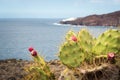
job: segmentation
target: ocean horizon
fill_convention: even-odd
[[[58,59],[57,55],[59,50],[59,46],[61,45],[65,38],[65,34],[71,29],[72,29],[76,32],[77,32],[81,29],[85,28],[88,29],[92,36],[96,37],[105,31],[109,29],[117,29],[117,27],[97,26],[85,26],[67,25],[59,24],[59,21],[63,19],[61,18],[54,19],[44,18],[20,18],[22,19],[16,18],[2,18],[4,19],[0,19],[0,54],[0,60],[7,59],[11,59],[11,58],[27,60],[32,60],[32,58],[28,50],[28,48],[32,46],[33,47],[38,51],[40,55],[44,57],[46,61],[52,60],[54,59]]]

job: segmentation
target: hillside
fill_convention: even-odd
[[[115,12],[110,13],[106,14],[98,15],[94,14],[96,15],[91,15],[84,17],[80,17],[73,20],[66,20],[68,19],[60,21],[61,24],[66,24],[79,25],[93,26],[119,26],[120,24],[120,11],[117,11]]]

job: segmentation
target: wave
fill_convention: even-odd
[[[54,23],[52,24],[54,25],[61,26],[65,26],[76,27],[85,27],[87,26],[80,25],[76,25],[66,24]]]
[[[65,21],[73,21],[77,19],[78,18],[74,18],[72,17],[70,18],[65,19],[61,20],[64,22]]]
[[[53,25],[61,25],[63,24],[57,23],[53,23]]]

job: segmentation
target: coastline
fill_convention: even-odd
[[[53,23],[53,25],[61,26],[65,26],[69,27],[67,26],[72,27],[79,27],[83,28],[90,27],[96,27],[96,26],[91,26],[83,25],[79,25],[67,24],[57,23]],[[118,28],[120,27],[112,26],[100,26],[98,24],[97,27],[102,27],[114,28]]]
[[[83,17],[72,18],[64,19],[60,21],[61,24],[65,24],[78,25],[93,26],[112,26],[116,27],[120,26],[120,17],[119,19],[120,15],[120,11],[116,11],[114,12],[113,12],[105,14],[98,15],[96,14],[90,15]]]

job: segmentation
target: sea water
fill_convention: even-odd
[[[57,55],[59,50],[60,45],[64,42],[65,36],[66,33],[71,29],[77,32],[81,29],[84,28],[88,29],[91,34],[95,37],[96,37],[102,33],[106,30],[111,29],[109,28],[113,28],[117,29],[115,27],[111,27],[97,26],[80,26],[64,25],[58,24],[61,19],[46,19],[48,18],[42,19],[37,19],[31,18],[33,19],[28,18],[30,19],[0,19],[0,60],[3,59],[9,59],[14,58],[19,59],[30,60],[32,59],[30,54],[28,50],[28,48],[32,46],[33,47],[39,52],[39,54],[45,58],[45,60],[50,61],[48,60],[58,59]]]

